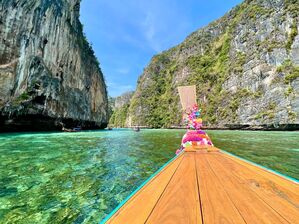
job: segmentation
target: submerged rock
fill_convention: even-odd
[[[107,124],[107,114],[108,108],[106,86],[97,60],[91,47],[85,38],[79,18],[80,8],[80,0],[1,0],[0,5],[0,131],[47,130],[61,130],[61,126],[71,127],[78,126],[85,128],[104,128]]]

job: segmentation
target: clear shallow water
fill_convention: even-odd
[[[112,131],[103,131],[71,133],[0,134],[0,223],[97,223],[137,187],[168,160],[174,156],[175,150],[179,147],[181,138],[184,133],[184,130],[143,130],[138,133],[128,130],[114,130]],[[215,145],[222,149],[263,165],[290,176],[299,179],[299,132],[264,132],[230,131],[208,131]]]
[[[118,131],[106,131],[71,133],[14,134],[8,134],[0,135],[0,223],[97,223],[109,212],[121,202],[124,198],[170,158],[174,156],[175,151],[180,141],[183,132],[162,130],[160,131],[148,130],[137,133],[130,130],[120,130]]]
[[[208,131],[209,135],[212,139],[213,142],[217,147],[246,159],[254,162],[281,173],[299,180],[299,132],[264,131]]]

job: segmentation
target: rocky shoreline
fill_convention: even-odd
[[[228,130],[253,131],[299,131],[299,124],[280,124],[279,126],[277,125],[270,124],[268,125],[253,126],[249,125],[230,125],[218,127],[214,126],[208,127],[203,127],[203,130]],[[186,127],[180,126],[173,126],[171,127],[163,128],[165,127],[160,128],[156,128],[159,129],[170,129],[168,130],[177,129],[182,130],[186,129]],[[144,126],[140,126],[141,129],[155,129],[155,128]],[[116,127],[119,128],[134,128],[132,127]]]
[[[73,129],[71,128],[80,127],[84,130],[89,130],[104,129],[108,124],[99,124],[95,121],[83,120],[77,121],[79,120],[60,118],[52,117],[41,115],[22,115],[24,116],[15,117],[12,119],[4,116],[0,116],[0,133],[11,132],[26,132],[31,131],[29,132],[46,131],[62,131],[62,127]]]

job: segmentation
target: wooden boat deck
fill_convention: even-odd
[[[299,223],[299,184],[275,174],[267,170],[246,162],[240,159],[219,151],[209,152],[203,150],[197,151],[190,150],[183,153],[166,166],[155,176],[138,191],[104,223],[114,224],[165,223],[169,223],[173,224],[178,223],[186,224],[190,223],[207,223],[211,224],[218,223],[272,223]]]

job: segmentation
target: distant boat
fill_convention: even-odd
[[[80,132],[82,130],[81,127],[77,127],[72,129],[67,129],[69,128],[62,127],[62,131],[65,132]]]
[[[138,127],[134,127],[133,129],[135,132],[139,132],[140,130],[141,129],[137,126]]]

